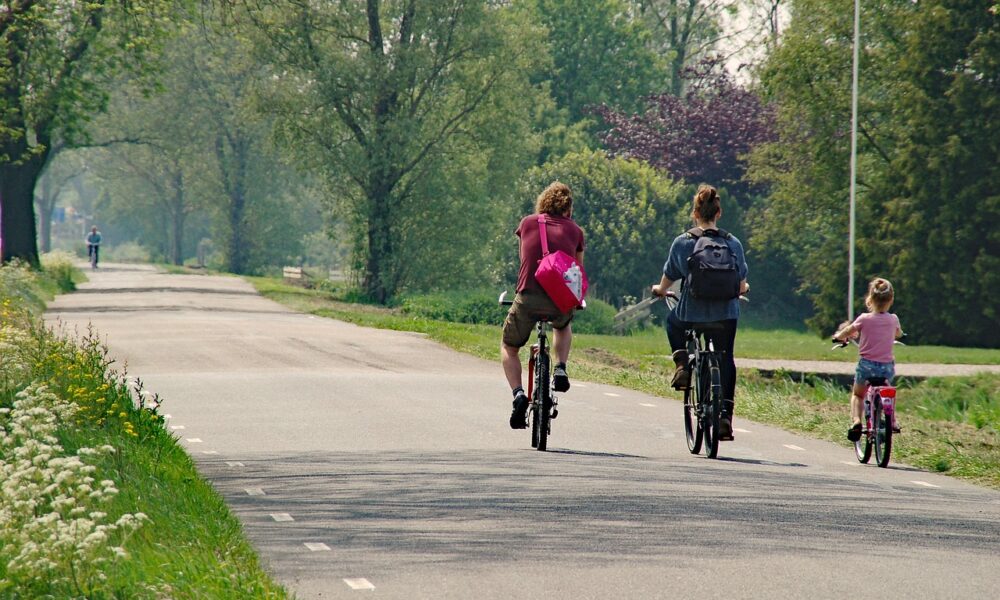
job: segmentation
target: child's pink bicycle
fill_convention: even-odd
[[[854,442],[857,459],[862,463],[867,464],[871,458],[873,449],[878,466],[884,468],[888,466],[891,452],[893,435],[900,433],[895,413],[896,388],[888,383],[884,377],[874,377],[867,380],[868,385],[864,398],[864,420],[861,438]],[[834,340],[835,348],[847,347],[848,342]]]

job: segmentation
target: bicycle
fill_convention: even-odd
[[[98,260],[99,244],[88,244],[88,253],[91,269],[95,271],[98,267]]]
[[[866,380],[867,386],[863,403],[864,417],[861,438],[854,442],[856,457],[860,463],[867,464],[870,460],[874,449],[876,464],[883,469],[889,464],[894,434],[901,433],[895,413],[896,388],[887,382],[884,377],[871,377]],[[835,349],[846,347],[850,342],[833,339]],[[895,344],[903,344],[897,340]]]
[[[528,365],[528,385],[527,394],[530,400],[529,409],[531,424],[531,446],[540,451],[546,451],[548,438],[551,432],[551,423],[558,415],[558,401],[553,391],[551,377],[551,362],[547,340],[551,323],[551,319],[541,319],[536,323],[537,343],[532,345]],[[501,306],[510,306],[514,303],[505,299],[508,292],[504,291],[497,300]],[[586,306],[585,300],[578,309],[583,310]]]
[[[688,366],[691,377],[690,383],[684,391],[684,423],[687,446],[691,454],[699,454],[704,446],[707,458],[717,458],[720,439],[719,432],[722,409],[720,365],[719,358],[712,341],[706,334],[712,333],[721,327],[719,323],[695,323],[693,327],[685,331],[688,357]],[[673,292],[667,291],[664,295],[665,302],[671,310],[675,307],[680,298]]]

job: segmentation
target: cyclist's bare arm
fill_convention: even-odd
[[[666,276],[666,275],[662,275],[660,283],[652,286],[651,291],[652,295],[658,297],[666,296],[668,289],[675,283]]]
[[[839,341],[843,342],[855,336],[857,332],[857,329],[853,323],[845,322],[837,332],[833,335],[833,339]]]

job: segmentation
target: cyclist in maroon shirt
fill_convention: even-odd
[[[574,310],[562,314],[537,282],[534,275],[542,256],[537,214],[547,215],[546,235],[550,253],[560,250],[575,258],[578,264],[583,265],[584,237],[583,232],[572,219],[573,201],[570,188],[563,183],[553,182],[537,197],[535,214],[524,217],[515,232],[520,239],[520,269],[515,299],[504,322],[501,349],[502,365],[514,397],[510,426],[515,429],[526,428],[526,416],[529,403],[521,382],[522,370],[519,351],[527,342],[537,321],[544,318],[551,320],[554,331],[553,345],[557,360],[553,375],[553,390],[560,392],[568,390],[570,386],[566,368],[572,340],[571,322]]]

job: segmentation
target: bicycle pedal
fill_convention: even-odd
[[[559,413],[560,412],[556,409],[553,409],[549,418],[553,420],[556,419]]]
[[[897,427],[893,427],[892,430],[895,434],[901,433],[901,428]]]

